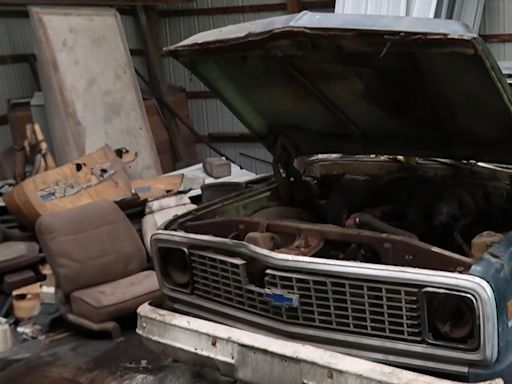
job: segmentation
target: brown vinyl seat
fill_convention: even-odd
[[[96,331],[110,331],[114,337],[119,336],[120,328],[114,320],[119,317],[134,312],[141,303],[157,298],[160,294],[156,273],[148,269],[146,253],[141,240],[125,215],[115,203],[106,201],[98,201],[86,205],[41,216],[36,224],[36,232],[43,250],[55,276],[60,307],[65,318],[78,325]]]
[[[32,283],[45,279],[38,268],[42,258],[39,252],[39,246],[36,242],[22,241],[8,241],[0,243],[0,293],[9,294],[13,290]]]

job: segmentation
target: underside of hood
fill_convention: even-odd
[[[271,152],[286,151],[289,156],[325,153],[398,155],[512,163],[512,95],[503,75],[483,40],[465,25],[454,21],[399,17],[331,14],[303,12],[297,15],[284,16],[235,25],[198,34],[168,49],[169,53],[202,80]]]

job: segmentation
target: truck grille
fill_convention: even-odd
[[[418,343],[422,342],[422,332],[419,299],[420,286],[376,282],[359,279],[316,274],[293,273],[271,269],[265,270],[264,289],[251,284],[247,276],[247,261],[234,257],[229,257],[204,251],[191,251],[190,256],[192,266],[193,286],[193,294],[199,297],[214,301],[286,323],[316,328],[336,330],[345,333],[373,336]]]

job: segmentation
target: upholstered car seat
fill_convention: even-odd
[[[119,335],[120,330],[118,325],[114,320],[121,316],[134,312],[141,303],[157,298],[160,294],[156,273],[148,269],[147,256],[141,240],[128,219],[115,203],[106,201],[98,201],[86,205],[41,216],[36,224],[36,232],[43,250],[54,273],[59,303],[64,316],[71,322],[92,330],[101,331],[110,331],[114,338]]]

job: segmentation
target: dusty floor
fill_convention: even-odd
[[[205,370],[166,360],[146,347],[135,333],[130,332],[120,340],[114,341],[107,339],[92,339],[82,335],[74,334],[47,344],[39,340],[35,340],[21,344],[8,351],[0,354],[0,383],[5,384],[141,384],[221,384],[235,383],[232,379],[224,378],[214,371]]]

